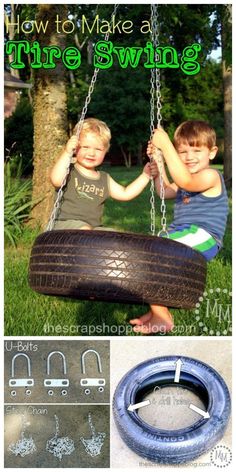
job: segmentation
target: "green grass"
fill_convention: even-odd
[[[29,287],[27,279],[29,259],[31,247],[38,232],[25,228],[17,249],[7,245],[5,249],[5,336],[72,335],[121,335],[126,334],[136,336],[131,330],[128,320],[146,312],[147,306],[72,300],[35,294]],[[229,317],[231,308],[230,304],[231,300],[229,294],[231,290],[231,217],[229,217],[224,243],[224,247],[215,259],[208,264],[208,271],[206,291],[200,304],[199,313],[194,310],[171,310],[175,321],[175,331],[168,336],[179,335],[231,335]],[[150,230],[150,192],[148,187],[139,197],[128,203],[107,200],[104,218],[104,225],[131,232],[148,234]],[[136,168],[129,170],[123,168],[109,168],[108,172],[120,183],[126,184],[132,180],[139,174],[140,170]],[[167,221],[171,222],[173,211],[173,201],[167,201]],[[156,201],[156,223],[158,229],[160,222],[160,202],[157,196]]]

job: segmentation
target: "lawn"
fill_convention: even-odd
[[[29,336],[102,335],[124,335],[141,336],[132,332],[128,320],[146,312],[148,306],[73,300],[47,296],[36,294],[29,288],[27,278],[30,250],[37,233],[26,227],[16,249],[6,245],[5,252],[5,336]],[[192,310],[172,310],[175,322],[175,330],[167,336],[180,335],[231,335],[231,248],[232,236],[230,215],[224,242],[224,247],[214,260],[208,264],[207,286],[198,306]],[[105,226],[114,227],[123,231],[150,234],[150,192],[148,187],[140,196],[133,201],[125,203],[108,200],[106,204],[104,219]],[[139,174],[140,169],[134,168],[128,170],[123,167],[111,168],[107,171],[118,181],[123,184],[127,184]],[[171,222],[173,211],[173,201],[167,201],[167,221]],[[156,224],[158,229],[160,222],[160,202],[157,196],[156,201]],[[160,332],[157,336],[164,335]]]

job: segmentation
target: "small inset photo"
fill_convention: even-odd
[[[182,464],[187,467],[208,466],[225,467],[231,463],[232,457],[231,432],[231,340],[193,340],[163,339],[157,344],[151,340],[141,339],[139,343],[125,340],[112,342],[111,359],[113,410],[111,437],[111,467],[145,467]]]
[[[5,405],[5,468],[105,468],[109,467],[110,459],[109,445],[110,441],[110,413],[108,405],[35,405]]]
[[[78,403],[82,404],[87,403],[105,404],[110,402],[110,341],[71,341],[67,340],[35,341],[9,340],[4,342],[5,376],[5,403]]]

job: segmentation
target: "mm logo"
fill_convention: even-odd
[[[194,312],[195,314],[195,323],[199,328],[201,334],[218,336],[223,335],[232,335],[232,292],[227,289],[223,289],[219,288],[206,290],[200,298],[199,296],[199,301],[196,303]]]
[[[223,445],[219,445],[215,447],[214,447],[211,452],[210,454],[210,458],[213,465],[220,468],[226,467],[231,463],[232,459],[232,454],[231,450],[227,447]]]

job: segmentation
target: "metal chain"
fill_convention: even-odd
[[[154,127],[155,119],[155,73],[153,67],[151,70],[150,85],[151,83],[150,92],[150,140],[151,140],[154,132],[155,126]],[[154,178],[152,177],[151,176],[150,194],[151,192],[150,203],[151,207],[150,211],[151,223],[150,227],[151,233],[154,237],[155,233],[155,219],[156,215],[155,208],[155,191]],[[154,47],[154,29],[155,19],[154,21],[155,11],[152,4],[151,7],[151,26],[152,42]],[[150,156],[150,161],[152,160],[152,156]]]
[[[20,439],[15,443],[13,443],[9,444],[8,449],[13,455],[18,456],[24,457],[37,451],[37,450],[36,446],[32,437],[25,437],[26,423],[26,419],[24,414],[23,414],[21,419],[22,423],[22,429],[20,435]]]
[[[88,417],[88,422],[91,430],[92,436],[95,436],[96,434],[95,428],[92,422],[91,412],[90,414],[89,412]]]
[[[71,455],[71,453],[75,451],[74,441],[67,436],[65,437],[59,436],[59,419],[56,414],[54,415],[55,421],[55,433],[53,437],[47,441],[46,446],[46,451],[51,453],[61,461],[64,455]]]
[[[161,111],[161,92],[160,69],[156,68],[151,68],[150,91],[150,139],[152,139],[155,127],[155,122],[157,123],[157,127],[160,127],[162,118]],[[160,183],[161,213],[161,225],[162,229],[157,233],[159,237],[163,232],[168,236],[168,232],[166,228],[167,224],[166,215],[165,190],[163,176],[163,161],[162,154],[160,151],[157,156],[158,158],[158,163]],[[151,4],[151,29],[152,43],[155,50],[154,59],[158,62],[158,53],[155,51],[159,44],[159,36],[158,23],[159,19],[158,14],[158,9],[157,5]],[[151,195],[150,200],[151,208],[150,212],[151,220],[150,230],[152,235],[155,235],[155,191],[154,180],[152,177],[150,189]]]
[[[77,136],[79,136],[83,122],[85,118],[87,111],[88,106],[91,100],[91,96],[94,90],[95,82],[96,84],[97,76],[100,70],[97,66],[94,71],[89,88],[85,103],[80,116],[77,130],[76,132]],[[109,21],[112,21],[113,16],[115,16],[117,9],[119,5],[115,4],[113,12],[111,16],[111,20]],[[108,31],[105,35],[104,39],[106,42],[110,39],[109,38],[110,33]],[[102,58],[100,62],[102,63]]]
[[[55,421],[55,437],[58,437],[60,431],[59,428],[59,419],[57,415],[56,414],[54,415]]]
[[[50,231],[53,229],[58,212],[60,208],[61,202],[63,196],[64,190],[70,171],[70,166],[72,161],[73,153],[69,158],[69,162],[64,179],[61,186],[58,191],[56,200],[47,226],[46,231]],[[77,129],[76,133],[77,137],[79,137],[87,111],[91,98],[97,78],[100,69],[98,67],[94,69],[93,74],[85,101],[79,120]],[[113,12],[111,16],[111,22],[114,15],[115,16],[119,4],[115,4]],[[104,36],[105,41],[108,41],[110,33],[108,32]],[[102,63],[102,58],[101,61]]]
[[[92,457],[98,456],[101,452],[101,449],[104,443],[105,437],[106,437],[106,433],[102,432],[97,432],[96,434],[96,430],[92,422],[91,412],[88,415],[88,421],[91,431],[92,436],[89,438],[80,437],[80,439],[84,446],[87,453],[88,454]]]

